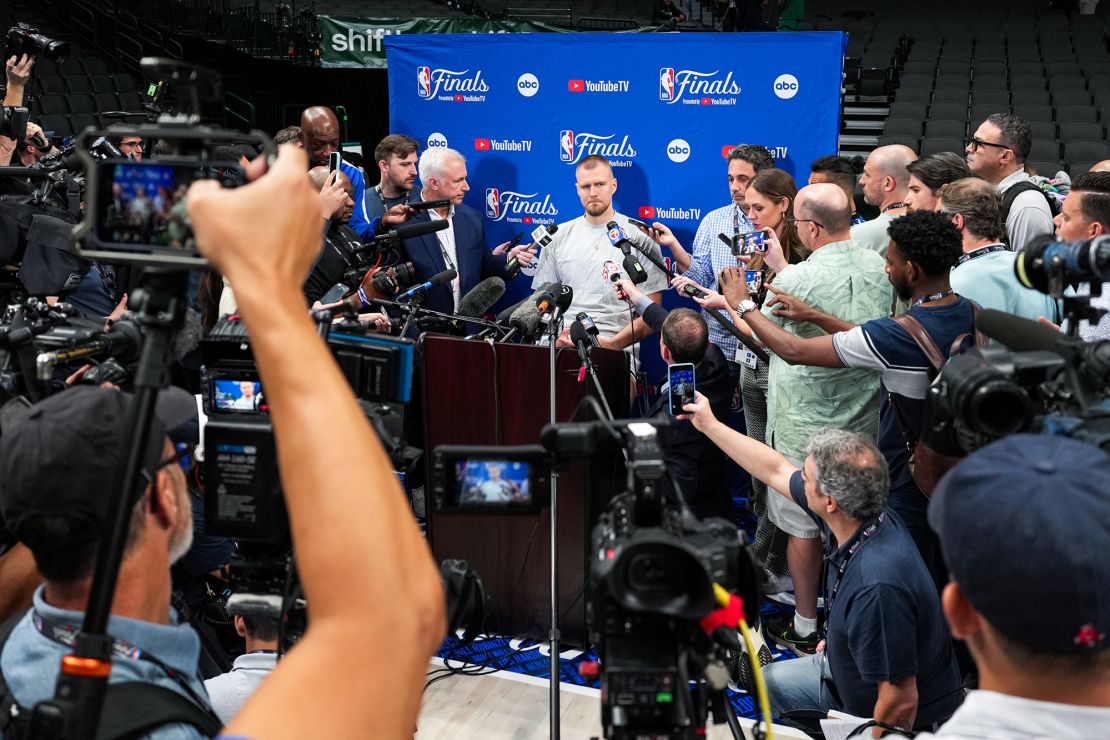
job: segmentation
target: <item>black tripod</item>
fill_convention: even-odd
[[[150,267],[146,274],[146,284],[132,293],[130,305],[144,331],[139,361],[134,374],[135,396],[129,408],[129,425],[133,430],[121,489],[116,494],[112,517],[98,551],[89,599],[80,632],[76,636],[72,653],[63,658],[54,698],[36,704],[28,728],[28,738],[35,740],[54,740],[58,738],[90,740],[96,736],[110,672],[113,640],[107,633],[107,626],[129,528],[130,514],[140,488],[144,452],[147,448],[159,390],[167,385],[175,335],[184,323],[188,272]]]

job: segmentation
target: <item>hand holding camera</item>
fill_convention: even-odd
[[[34,57],[28,54],[24,54],[20,57],[12,56],[6,61],[5,70],[9,94],[13,87],[22,89],[26,87],[30,80],[34,63]]]

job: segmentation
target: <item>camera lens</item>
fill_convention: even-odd
[[[962,421],[974,432],[992,438],[996,438],[1019,431],[1027,425],[1031,417],[1030,397],[1020,385],[997,368],[986,362],[978,352],[972,351],[957,356],[948,363],[944,372],[950,407],[954,416]]]
[[[415,268],[412,262],[403,262],[394,267],[394,273],[398,282],[402,287],[406,287],[412,284],[415,279]]]

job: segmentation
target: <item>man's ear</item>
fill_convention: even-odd
[[[978,613],[962,593],[959,586],[955,581],[951,581],[945,587],[942,593],[942,605],[945,616],[950,626],[950,630],[954,638],[965,640],[981,631],[984,623],[983,617]]]
[[[152,513],[158,520],[160,526],[171,528],[177,520],[183,513],[178,506],[179,502],[169,473],[166,469],[162,469],[156,474],[154,482],[149,491]]]

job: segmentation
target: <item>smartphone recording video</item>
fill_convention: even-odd
[[[669,398],[670,413],[675,416],[686,413],[682,407],[686,404],[693,403],[695,399],[695,369],[692,363],[679,363],[668,366]]]

